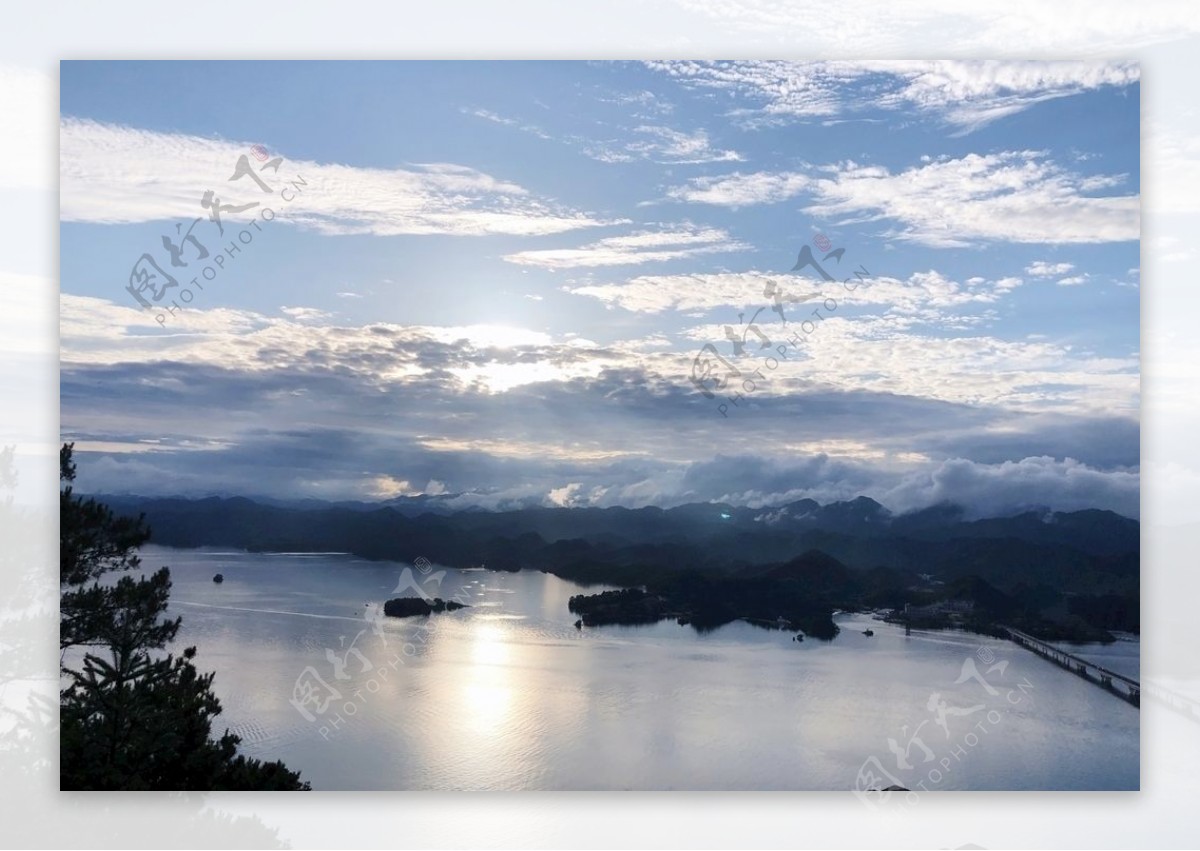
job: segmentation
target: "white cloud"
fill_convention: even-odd
[[[678,416],[699,416],[687,378],[698,340],[714,341],[729,355],[722,325],[700,326],[680,347],[661,335],[610,344],[501,326],[330,325],[224,309],[183,311],[165,331],[145,312],[93,298],[62,295],[64,433],[122,458],[90,464],[91,486],[170,488],[173,493],[235,488],[317,496],[374,496],[472,490],[461,503],[499,505],[517,497],[574,504],[671,503],[697,499],[695,476],[683,476],[687,463],[718,444],[757,453],[770,472],[779,473],[779,451],[796,458],[826,452],[876,467],[841,481],[781,474],[766,482],[757,473],[699,498],[737,491],[749,499],[779,501],[799,482],[847,497],[866,492],[890,505],[924,504],[962,493],[962,500],[1035,500],[1058,507],[1086,501],[1089,481],[1100,491],[1089,507],[1120,499],[1137,474],[1117,474],[1121,491],[1107,492],[1097,468],[1039,458],[1015,470],[957,458],[976,441],[1012,438],[1024,456],[1058,453],[1039,438],[1021,436],[1035,413],[1137,417],[1137,359],[1101,359],[1046,340],[1009,341],[974,333],[953,338],[918,333],[919,313],[829,318],[772,370],[753,392],[755,427],[732,434],[713,418],[683,431],[670,426]],[[888,287],[922,287],[939,301],[995,286],[979,278],[957,288],[932,272]],[[260,427],[265,413],[293,427],[265,435]],[[958,432],[964,440],[943,448],[943,439]],[[122,396],[120,411],[109,405],[113,392]],[[408,413],[398,420],[391,416],[399,403]],[[263,463],[264,455],[295,464]],[[776,338],[776,321],[762,328]],[[217,404],[223,416],[204,417]]]
[[[665,164],[698,164],[718,162],[735,162],[744,159],[737,152],[713,147],[707,132],[700,128],[690,133],[662,126],[642,125],[633,129],[641,137],[621,143],[607,142],[592,142],[583,149],[584,154],[599,161],[611,163],[649,160]]]
[[[577,248],[529,250],[507,255],[503,259],[513,263],[554,269],[627,265],[664,261],[711,253],[747,250],[749,246],[732,238],[723,229],[680,226],[672,230],[642,231],[624,236],[606,238]]]
[[[619,284],[585,285],[566,289],[573,294],[594,298],[608,305],[631,311],[651,314],[672,310],[683,312],[692,311],[706,311],[725,306],[738,307],[763,301],[765,288],[772,279],[786,285],[788,276],[771,276],[756,272],[684,275],[640,276]]]
[[[713,148],[706,131],[699,129],[691,133],[682,132],[667,127],[643,125],[635,128],[635,132],[649,137],[629,144],[627,149],[648,159],[655,159],[666,163],[693,164],[716,162],[739,161],[743,158],[736,151]]]
[[[583,149],[583,153],[588,157],[597,161],[610,164],[635,162],[638,158],[623,148],[615,147],[609,143],[588,143]]]
[[[946,121],[965,130],[972,130],[999,118],[1019,112],[1036,103],[1107,86],[1124,86],[1139,81],[1139,70],[1137,62],[1079,61],[1027,61],[1013,62],[982,60],[958,61],[951,60],[925,63],[901,63],[892,70],[906,80],[908,85],[892,96],[893,104],[900,106],[913,105],[920,109],[937,113]]]
[[[971,406],[987,406],[1016,411],[1137,416],[1140,386],[1138,357],[1106,358],[1074,352],[1069,345],[1043,340],[1009,340],[969,331],[948,337],[945,318],[938,312],[927,318],[921,311],[873,316],[846,316],[822,309],[821,319],[807,335],[793,323],[786,327],[764,315],[758,321],[773,354],[784,344],[786,356],[755,391],[755,397],[792,395],[821,388],[923,398]],[[726,358],[733,354],[722,322],[692,327],[683,333],[697,343],[713,343]],[[751,356],[760,344],[756,337],[747,336],[746,354]],[[739,327],[731,315],[727,323]],[[679,369],[690,368],[690,360]]]
[[[1140,199],[1138,195],[1094,197],[1082,194],[1080,177],[1064,170],[1038,152],[1022,151],[983,155],[970,154],[958,159],[940,159],[893,175],[884,167],[846,163],[839,166],[833,178],[817,180],[814,186],[816,201],[805,210],[818,215],[854,221],[893,220],[902,225],[888,236],[933,246],[960,246],[983,240],[1047,244],[1136,241],[1140,234]]]
[[[685,330],[673,346],[660,336],[607,344],[502,326],[429,326],[315,324],[298,319],[224,309],[183,311],[163,330],[147,312],[98,299],[64,294],[61,299],[61,360],[65,367],[147,363],[204,365],[251,376],[289,368],[341,376],[354,385],[383,388],[435,381],[448,395],[469,390],[494,395],[537,382],[561,383],[594,378],[607,369],[635,369],[685,389],[694,349],[702,342],[714,342],[726,353],[729,345],[722,321]],[[971,332],[949,338],[945,311],[994,298],[987,286],[962,287],[931,271],[905,281],[880,281],[873,294],[864,283],[859,289],[863,303],[890,303],[886,315],[845,317],[823,308],[825,317],[756,392],[755,398],[793,395],[821,387],[897,395],[1006,409],[1136,415],[1139,387],[1137,358],[1102,358],[1072,351],[1070,347],[1044,340],[1008,341]],[[638,305],[632,293],[622,294],[622,305],[651,312],[741,299],[735,280],[701,281],[682,276],[636,287],[646,301]],[[769,312],[754,319],[776,345],[799,329],[795,312],[790,332]],[[759,280],[747,274],[740,281],[750,304],[761,303]],[[787,310],[809,312],[806,305],[788,305]],[[718,319],[736,324],[732,312]]]
[[[644,313],[708,311],[723,307],[739,309],[745,305],[770,303],[774,296],[766,291],[772,282],[779,288],[785,312],[790,299],[814,300],[833,296],[836,301],[857,306],[882,306],[897,314],[928,319],[946,319],[943,311],[970,305],[993,304],[1021,283],[1020,279],[1008,277],[993,281],[974,277],[964,284],[954,281],[934,270],[914,273],[904,280],[887,277],[872,277],[861,283],[850,295],[839,285],[830,285],[789,274],[773,274],[762,272],[660,275],[639,276],[620,283],[592,284],[565,288],[572,294],[594,298],[606,304]]]
[[[1104,506],[1127,516],[1139,517],[1140,475],[1137,470],[1100,471],[1071,458],[1059,459],[1042,456],[995,464],[984,464],[961,458],[949,459],[929,470],[911,475],[880,498],[882,502],[899,510],[908,510],[943,502],[969,506],[974,516],[994,516],[1009,512],[1041,506],[1060,511],[1072,511]]]
[[[635,92],[617,92],[609,96],[600,96],[599,101],[606,103],[610,103],[625,107],[632,107],[643,111],[638,116],[643,117],[653,115],[665,115],[673,112],[675,108],[673,104],[663,99],[661,95],[647,90],[643,90]]]
[[[523,459],[548,459],[589,463],[610,463],[617,459],[646,457],[649,453],[638,450],[617,449],[578,441],[571,441],[553,445],[542,442],[486,438],[448,438],[441,436],[423,436],[417,441],[420,446],[435,452],[453,452],[476,453],[500,458]]]
[[[309,308],[283,308],[284,317],[272,317],[250,311],[223,308],[182,310],[163,328],[151,313],[98,298],[63,294],[60,299],[61,362],[65,365],[111,365],[123,363],[167,361],[206,365],[253,374],[286,367],[331,368],[351,380],[379,386],[421,380],[433,374],[452,376],[459,388],[473,387],[492,394],[539,381],[563,381],[582,376],[594,376],[606,367],[630,365],[632,355],[618,347],[601,353],[585,350],[570,340],[558,340],[542,332],[500,325],[428,326],[387,324],[338,325],[323,321],[331,315]],[[422,353],[453,351],[448,368],[442,362],[424,363]],[[525,351],[522,358],[501,359],[496,352]]]
[[[522,187],[461,165],[437,163],[387,169],[284,160],[277,175],[267,170],[261,177],[276,193],[267,195],[248,177],[229,183],[239,157],[248,153],[251,144],[150,131],[67,117],[61,122],[61,220],[122,223],[185,219],[208,214],[199,201],[207,190],[214,190],[225,204],[258,202],[272,205],[281,220],[328,234],[369,234],[540,235],[610,224],[580,212],[562,209],[535,198]],[[280,201],[277,192],[298,175],[307,183],[292,201]]]
[[[1079,275],[1062,278],[1055,283],[1059,286],[1075,286],[1084,284],[1090,277],[1086,275]]]
[[[463,108],[461,112],[486,120],[508,126],[516,126],[520,123],[514,119],[504,117],[492,111],[480,108],[472,109]]]
[[[548,501],[553,505],[560,507],[567,507],[579,504],[583,504],[579,494],[582,484],[578,482],[572,482],[560,488],[553,489],[548,492],[547,497]]]
[[[923,60],[907,61],[885,60],[780,61],[750,60],[726,62],[669,61],[648,63],[687,85],[727,90],[748,103],[737,114],[748,117],[748,124],[844,115],[869,108],[922,110],[965,132],[1048,99],[1067,96],[1105,86],[1124,86],[1139,80],[1138,65],[1133,62],[1083,61]]]
[[[462,108],[461,112],[495,123],[516,128],[533,135],[544,140],[552,140],[552,136],[536,125],[522,122],[512,118],[503,116],[493,111],[481,108],[470,109]]]
[[[284,306],[280,308],[281,312],[294,319],[301,322],[313,322],[331,318],[333,314],[315,308],[307,307],[292,307]]]
[[[1065,275],[1074,269],[1074,265],[1066,262],[1052,263],[1045,261],[1035,261],[1025,269],[1026,273],[1035,277],[1052,277],[1060,275]]]
[[[569,134],[559,137],[559,141],[579,148],[585,156],[606,163],[624,163],[645,160],[668,165],[698,164],[741,161],[743,157],[736,151],[715,147],[704,128],[689,132],[654,124],[643,124],[628,130],[630,137],[622,140],[593,140],[577,134]],[[544,140],[552,140],[556,138],[538,126],[480,108],[471,109],[463,108],[462,112],[493,123],[521,130]],[[654,100],[654,96],[647,91],[643,96],[635,96],[601,99],[624,105],[651,106],[657,112],[671,111]]]
[[[806,212],[851,222],[895,220],[904,227],[887,235],[932,246],[964,246],[975,240],[998,240],[1029,243],[1091,243],[1138,240],[1140,232],[1140,199],[1138,195],[1096,196],[1084,194],[1096,181],[1060,168],[1040,151],[1012,151],[984,155],[972,154],[956,159],[922,159],[922,164],[894,174],[882,166],[861,165],[852,161],[816,168],[810,176],[799,172],[759,173],[697,178],[667,191],[669,199],[734,207],[759,203],[774,203],[805,193],[813,199]]]
[[[706,176],[694,179],[684,186],[674,187],[668,191],[668,197],[674,200],[725,206],[735,208],[752,205],[781,202],[798,195],[810,187],[812,180],[806,175],[796,172],[759,172],[747,174],[736,173],[722,176]]]
[[[767,462],[753,455],[724,456],[691,465],[686,479],[719,486],[728,483],[720,501],[759,507],[778,506],[807,497],[823,503],[865,495],[875,499],[894,512],[902,513],[946,502],[964,507],[969,518],[1003,516],[1033,509],[1068,511],[1101,507],[1132,517],[1139,516],[1140,472],[1136,469],[1106,469],[1095,467],[1070,457],[1060,458],[1038,455],[997,463],[983,463],[958,456],[931,462],[920,457],[907,460],[867,444],[865,453],[848,446],[849,452],[824,451],[824,440],[811,447],[788,445],[789,457]],[[786,517],[786,512],[768,511],[758,516],[763,523],[774,524]],[[658,478],[671,493],[681,490],[678,483],[661,474]]]

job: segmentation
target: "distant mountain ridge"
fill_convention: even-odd
[[[1137,588],[1140,557],[1140,522],[1103,509],[1068,512],[1029,511],[1009,516],[966,521],[959,506],[940,505],[897,516],[868,496],[822,505],[808,498],[772,508],[746,508],[717,503],[693,503],[670,508],[527,508],[516,511],[407,512],[413,505],[305,503],[301,505],[268,504],[242,497],[183,499],[96,495],[119,513],[146,513],[155,543],[179,547],[226,546],[258,551],[346,551],[365,558],[410,561],[420,556],[448,565],[486,564],[494,569],[594,569],[617,566],[636,576],[636,570],[702,569],[725,573],[784,562],[816,549],[860,572],[883,567],[915,575],[934,575],[946,581],[974,574],[1001,588],[1043,584],[1055,588],[1126,593]]]

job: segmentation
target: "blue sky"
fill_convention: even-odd
[[[62,431],[81,451],[80,485],[96,490],[197,495],[215,493],[364,499],[454,493],[462,506],[660,504],[713,499],[759,504],[811,496],[824,501],[867,493],[897,511],[951,499],[984,514],[1036,505],[1067,509],[1096,505],[1137,514],[1139,449],[1139,81],[1134,63],[842,62],[62,63],[61,74]],[[213,256],[238,233],[220,237],[199,200],[206,190],[251,209],[223,220],[244,230],[269,202],[277,214],[201,288],[180,282],[144,310],[124,288],[143,251],[169,266],[161,238],[184,222]],[[753,380],[753,390],[706,385],[710,399],[690,379],[704,344]],[[863,267],[870,274],[853,292],[792,269],[802,245],[824,257],[824,244],[845,254],[825,262],[839,278]],[[246,177],[230,182],[238,157],[260,170],[252,144],[281,159],[264,194]],[[763,307],[756,321],[771,347],[734,349],[725,332]],[[768,280],[786,293],[785,326],[763,292]],[[798,326],[828,299],[809,333]]]

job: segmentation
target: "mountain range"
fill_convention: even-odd
[[[823,505],[808,499],[760,509],[716,503],[693,503],[670,508],[527,508],[513,511],[431,510],[408,499],[383,503],[268,502],[240,497],[189,499],[96,494],[119,514],[146,514],[156,544],[178,547],[223,546],[257,551],[345,552],[368,558],[410,562],[420,556],[451,567],[483,564],[497,570],[539,569],[596,581],[694,569],[716,574],[754,574],[813,550],[832,556],[854,571],[885,568],[925,582],[942,583],[975,576],[1002,590],[1039,585],[1064,592],[1138,594],[1140,522],[1106,510],[1030,511],[1009,516],[968,519],[962,507],[946,504],[897,515],[867,496]]]

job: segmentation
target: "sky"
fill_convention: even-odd
[[[807,62],[62,62],[60,93],[61,432],[77,446],[80,490],[111,493],[373,500],[426,494],[465,507],[662,505],[714,500],[750,505],[871,496],[898,513],[950,500],[981,516],[1035,508],[1139,511],[1139,71],[1136,62],[843,61]]]

